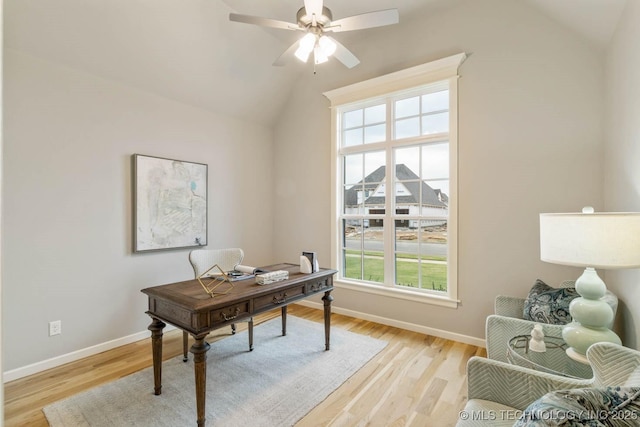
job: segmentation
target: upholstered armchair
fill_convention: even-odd
[[[531,405],[539,402],[542,397],[561,390],[587,389],[596,391],[606,387],[622,387],[629,388],[636,393],[628,409],[636,411],[629,418],[633,423],[627,425],[639,425],[640,415],[637,411],[640,404],[640,390],[633,387],[640,387],[640,352],[613,343],[596,343],[587,350],[587,357],[592,367],[594,375],[592,379],[576,379],[555,375],[476,356],[470,359],[467,366],[468,384],[468,399],[464,410],[460,412],[457,427],[482,426],[498,427],[503,426],[513,426],[521,414]]]
[[[562,338],[562,329],[565,324],[553,324],[523,319],[526,297],[513,297],[499,295],[495,300],[494,315],[488,316],[486,323],[486,335],[487,357],[490,359],[507,362],[507,348],[509,340],[515,336],[520,335],[529,335],[536,323],[540,323],[545,336]],[[613,310],[614,316],[617,310],[618,300],[613,293],[608,291],[604,298]],[[563,281],[559,288],[570,288],[575,287],[575,281]]]

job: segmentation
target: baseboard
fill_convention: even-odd
[[[146,339],[150,337],[150,331],[142,331],[127,336],[106,342],[82,349],[19,368],[4,372],[2,380],[5,383],[31,375],[72,362],[115,348],[141,340]],[[175,329],[172,325],[167,325],[163,332],[166,332]]]
[[[151,334],[147,331],[143,331],[134,334],[89,347],[29,365],[4,372],[2,379],[4,383],[12,381],[94,355],[117,347],[148,338]],[[451,340],[480,347],[485,347],[485,340],[477,338],[411,323],[332,306],[332,312],[352,317],[429,335]],[[323,304],[305,300],[296,302],[300,305],[322,310]],[[165,333],[176,328],[171,325],[167,325]]]
[[[370,321],[407,330],[459,342],[484,348],[486,344],[484,339],[450,332],[425,326],[383,317],[342,308],[334,306],[332,306],[332,312],[356,318]],[[306,300],[296,302],[300,305],[318,309],[323,309],[324,304]]]

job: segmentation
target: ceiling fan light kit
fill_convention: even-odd
[[[328,37],[323,35],[324,36],[319,36],[310,32],[303,37],[299,41],[297,50],[295,52],[295,56],[303,62],[307,62],[312,51],[314,54],[314,64],[320,64],[328,61],[328,57],[332,55],[336,50],[336,43]]]
[[[323,63],[328,61],[329,57],[333,56],[348,68],[352,68],[360,62],[357,57],[338,41],[324,33],[327,32],[343,32],[395,24],[399,22],[399,17],[397,9],[389,9],[361,14],[333,21],[333,16],[330,10],[323,5],[323,0],[304,0],[304,7],[300,8],[296,15],[297,24],[266,18],[231,13],[228,18],[232,21],[288,30],[301,31],[306,34],[288,48],[273,64],[278,66],[286,64],[291,57],[295,57],[306,63],[313,51],[314,59],[314,65]]]
[[[319,46],[324,52],[327,56],[330,56],[334,54],[336,50],[337,46],[335,42],[328,37],[327,36],[323,36],[319,38],[318,42]]]

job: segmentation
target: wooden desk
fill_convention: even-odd
[[[278,308],[282,308],[283,324],[283,335],[286,335],[286,305],[324,291],[325,350],[330,350],[330,323],[333,282],[334,269],[322,269],[317,273],[305,274],[299,273],[299,265],[287,264],[278,264],[265,267],[269,271],[280,270],[289,270],[289,280],[266,285],[258,285],[254,279],[233,282],[233,287],[227,295],[217,295],[213,298],[208,295],[196,279],[148,288],[142,290],[149,298],[149,309],[146,313],[153,319],[149,327],[152,334],[152,344],[154,375],[154,394],[161,395],[162,338],[164,326],[169,323],[192,335],[195,341],[190,350],[194,357],[197,415],[197,426],[205,426],[206,354],[210,346],[204,339],[210,331],[266,311]]]

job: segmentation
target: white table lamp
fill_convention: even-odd
[[[606,287],[594,268],[613,269],[640,267],[640,213],[594,213],[592,208],[584,208],[582,213],[540,213],[540,246],[541,260],[550,263],[582,267],[586,268],[576,283],[576,290],[580,297],[573,300],[570,305],[570,312],[573,321],[563,328],[563,338],[570,347],[566,352],[571,358],[586,363],[585,353],[589,346],[596,342],[606,341],[621,344],[620,338],[607,327],[613,320],[614,313],[610,306],[602,299],[606,291]]]

